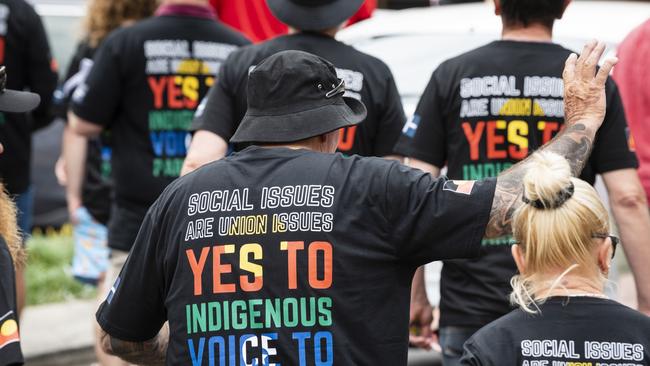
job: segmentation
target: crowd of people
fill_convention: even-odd
[[[502,38],[446,61],[434,71],[414,114],[407,118],[390,68],[382,61],[335,39],[339,29],[370,17],[377,3],[371,0],[89,0],[85,34],[59,87],[60,103],[51,105],[58,75],[40,18],[24,0],[0,0],[0,64],[4,65],[0,103],[0,175],[4,189],[0,194],[0,366],[23,364],[18,318],[24,305],[24,243],[30,230],[31,192],[29,174],[31,133],[58,116],[66,121],[57,175],[64,186],[76,249],[72,272],[76,278],[100,287],[95,350],[100,365],[158,364],[177,365],[406,365],[408,347],[440,347],[444,365],[650,365],[650,207],[648,125],[646,53],[650,50],[650,21],[640,26],[620,46],[619,61],[609,57],[598,67],[606,45],[592,40],[578,55],[553,42],[553,29],[571,0],[494,0],[494,13],[503,21]],[[605,287],[619,240],[635,279],[638,309],[629,308],[608,297]],[[442,260],[440,305],[428,303],[423,265]],[[604,179],[619,236],[614,234],[608,212],[592,185],[599,174]]]

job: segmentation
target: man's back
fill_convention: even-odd
[[[209,93],[203,110],[198,112],[192,127],[195,130],[205,129],[213,132],[228,141],[237,128],[247,109],[246,90],[248,71],[266,58],[280,51],[289,50],[298,50],[308,52],[325,58],[336,66],[339,77],[345,81],[347,95],[363,101],[368,111],[368,116],[362,124],[345,129],[341,136],[338,151],[348,155],[357,154],[365,156],[383,156],[390,155],[405,120],[402,105],[391,72],[383,62],[371,56],[362,53],[326,35],[305,32],[276,38],[261,44],[245,47],[233,54],[222,69],[218,83]]]
[[[265,148],[252,146],[227,158],[208,165],[172,183],[150,211],[123,272],[131,276],[119,280],[98,318],[102,328],[126,339],[144,339],[159,329],[166,316],[169,320],[171,335],[168,364],[201,364],[202,360],[258,359],[290,365],[319,364],[366,365],[371,364],[399,365],[406,362],[407,326],[410,282],[416,266],[436,258],[466,257],[475,253],[490,212],[494,182],[471,185],[462,189],[448,181],[436,181],[428,175],[382,159],[353,157],[282,148]],[[139,304],[128,310],[110,305],[126,301],[135,292],[150,299],[150,305]],[[119,333],[126,323],[141,333]]]
[[[112,170],[118,207],[130,215],[118,213],[128,229],[128,236],[110,243],[112,247],[128,250],[146,210],[168,184],[178,176],[185,156],[191,118],[200,101],[214,81],[214,75],[228,55],[239,46],[248,43],[243,36],[214,21],[213,14],[203,7],[171,6],[162,6],[156,16],[112,33],[102,44],[95,56],[95,62],[86,83],[78,88],[73,97],[73,111],[81,118],[111,130],[113,141]],[[123,233],[125,226],[118,225]]]
[[[562,72],[566,58],[572,52],[556,44],[541,42],[496,41],[445,62],[435,71],[412,120],[407,123],[396,149],[398,153],[418,159],[438,167],[447,166],[449,178],[471,180],[495,176],[519,161],[550,140],[563,128],[564,116]],[[510,307],[507,296],[511,290],[509,280],[517,271],[510,253],[511,237],[484,240],[481,259],[473,260],[445,261],[441,281],[441,326],[463,326],[477,329],[509,311]],[[596,174],[637,166],[627,144],[625,118],[618,91],[611,79],[607,86],[607,115],[597,138],[593,153],[580,177],[593,184]]]

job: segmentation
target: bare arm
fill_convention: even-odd
[[[540,149],[556,153],[567,159],[575,176],[579,176],[587,161],[592,149],[595,135],[604,118],[606,105],[605,94],[605,81],[617,59],[607,59],[601,68],[596,74],[597,64],[606,46],[602,43],[589,42],[585,47],[579,59],[573,54],[568,58],[563,75],[564,80],[565,130],[560,133],[550,142]],[[503,236],[511,232],[511,217],[513,213],[522,203],[521,199],[523,192],[522,180],[529,167],[529,159],[526,159],[499,175],[492,209],[485,237],[492,238]]]
[[[221,159],[226,155],[228,148],[228,144],[223,138],[212,132],[204,130],[198,130],[194,135],[189,149],[182,168],[181,175],[185,175],[195,170],[208,163]]]
[[[70,127],[73,131],[79,135],[87,137],[94,137],[99,136],[103,129],[103,127],[85,120],[79,117],[70,110],[68,113],[68,122]]]
[[[409,335],[409,341],[411,345],[421,348],[430,349],[439,342],[432,331],[431,326],[434,320],[433,315],[433,308],[429,302],[426,291],[425,271],[424,266],[420,266],[417,270],[413,278],[411,290],[410,315],[410,326],[419,328],[419,335]],[[420,160],[407,157],[406,162],[408,166],[430,173],[434,177],[440,176],[440,168]]]
[[[100,343],[103,351],[110,355],[114,355],[131,364],[144,365],[165,365],[166,354],[168,345],[169,335],[169,328],[168,323],[165,323],[158,335],[151,340],[143,342],[129,342],[120,340],[111,336],[102,330],[100,333]]]
[[[635,278],[639,311],[650,316],[650,280],[650,268],[647,264],[650,260],[650,214],[647,199],[635,169],[622,169],[603,174],[603,179],[606,184],[614,217],[618,226],[628,261]]]
[[[66,179],[66,197],[69,215],[71,220],[75,223],[75,211],[82,206],[82,187],[84,179],[85,169],[85,164],[87,152],[87,138],[76,133],[67,125],[64,130],[63,137],[62,155],[65,163]]]

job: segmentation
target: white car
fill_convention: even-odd
[[[395,11],[378,11],[372,18],[341,31],[337,38],[352,45],[358,49],[381,59],[388,64],[394,74],[407,114],[413,114],[419,98],[436,67],[443,61],[500,38],[501,26],[501,19],[494,15],[494,6],[489,3],[473,3],[426,8],[417,8]],[[555,41],[571,49],[580,50],[587,40],[596,38],[608,43],[610,52],[614,51],[616,45],[632,30],[650,17],[650,2],[614,1],[575,1],[569,5],[563,19],[556,21],[554,32]]]

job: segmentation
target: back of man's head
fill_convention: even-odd
[[[570,0],[497,0],[499,4],[497,4],[497,9],[500,9],[500,14],[503,20],[505,26],[510,26],[527,27],[533,24],[537,23],[551,28],[555,20],[561,18]]]

